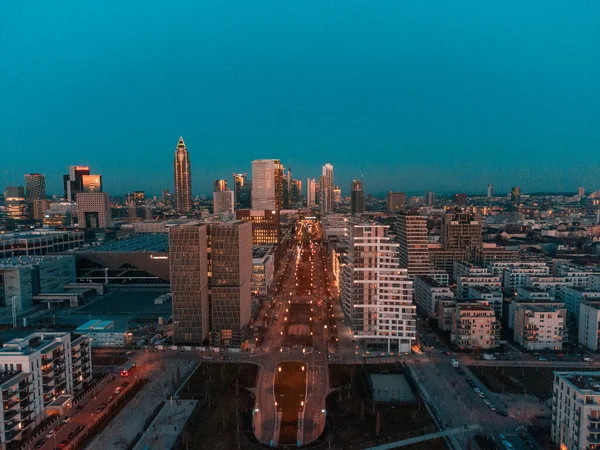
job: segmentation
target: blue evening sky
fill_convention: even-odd
[[[334,163],[336,182],[347,192],[351,180],[363,172],[367,193],[391,190],[484,193],[489,181],[499,193],[518,183],[524,191],[600,189],[600,2],[499,0],[423,1],[394,0],[360,1],[191,0],[185,1],[23,0],[0,2],[0,186],[22,184],[24,172],[45,172],[49,193],[62,192],[61,177],[69,165],[86,164],[103,176],[105,191],[115,195],[138,189],[153,194],[173,186],[173,155],[179,136],[183,135],[191,155],[194,195],[210,192],[213,178],[230,178],[233,171],[249,171],[252,158],[278,158],[292,167],[295,178],[318,177],[324,161]]]

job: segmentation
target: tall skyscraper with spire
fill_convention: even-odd
[[[175,188],[175,201],[176,211],[179,213],[186,213],[192,211],[191,178],[191,165],[188,152],[182,137],[180,137],[175,153],[174,164]]]
[[[327,163],[322,166],[322,175],[319,182],[320,200],[320,213],[328,213],[333,212],[333,201],[334,179],[333,165]]]

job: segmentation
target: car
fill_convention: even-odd
[[[85,427],[85,425],[80,425],[76,427],[75,431],[77,434],[81,432]]]
[[[46,439],[51,439],[55,435],[56,431],[54,428],[53,430],[49,430],[47,434],[46,435]]]
[[[488,406],[489,409],[493,412],[497,410],[496,406],[494,404],[490,403]]]
[[[121,386],[117,387],[114,391],[114,395],[118,395],[123,391],[123,387],[119,387]]]
[[[478,393],[482,392],[480,388],[478,387],[474,387],[473,390],[477,393]]]
[[[490,405],[491,403],[491,401],[489,399],[485,398],[484,397],[483,401],[486,405]]]
[[[64,448],[68,445],[70,441],[67,439],[65,439],[61,441],[59,445],[59,449],[63,449]]]
[[[46,440],[42,439],[40,440],[36,443],[34,447],[36,450],[41,448],[45,443],[45,441]]]
[[[63,422],[66,423],[68,423],[71,419],[71,417],[70,416],[66,416],[63,418]]]
[[[508,417],[508,415],[509,415],[507,411],[503,410],[496,410],[496,413],[499,415],[506,417]]]
[[[67,439],[70,441],[74,438],[76,433],[75,432],[71,432],[70,434],[69,432]]]
[[[506,450],[514,450],[514,447],[511,443],[507,441],[504,441],[502,442]]]
[[[485,393],[484,393],[480,391],[479,393],[478,391],[478,396],[481,398],[485,398]]]

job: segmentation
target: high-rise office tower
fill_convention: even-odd
[[[321,214],[333,212],[333,200],[334,178],[334,173],[333,164],[327,163],[322,166],[322,174],[319,181],[320,205],[320,210]]]
[[[191,172],[191,164],[188,151],[182,137],[180,137],[175,153],[174,164],[175,188],[175,208],[178,213],[186,213],[192,211],[193,207],[192,199]]]
[[[336,185],[334,188],[333,193],[333,199],[334,207],[335,207],[341,203],[341,191],[340,187]]]
[[[308,207],[312,207],[316,205],[316,196],[317,184],[315,179],[312,179],[308,178],[306,184],[306,206]]]
[[[227,181],[223,179],[219,180],[215,180],[214,183],[214,192],[225,191],[227,190]]]
[[[32,174],[25,174],[25,198],[27,202],[32,202],[35,200],[46,200],[46,186],[45,175],[36,173]]]
[[[511,189],[511,206],[514,211],[516,211],[520,208],[521,204],[521,194],[520,187],[518,186],[513,186]]]
[[[238,174],[234,173],[233,176],[234,187],[233,192],[234,190],[235,209],[246,209],[251,207],[251,182],[247,178],[247,173],[240,173]]]
[[[492,184],[488,184],[487,189],[487,198],[490,199],[493,197],[493,186]]]
[[[77,208],[78,224],[80,228],[89,228],[93,229],[110,227],[111,223],[111,212],[108,194],[101,192],[90,192],[86,193],[78,193],[75,199],[77,204]]]
[[[74,202],[77,194],[83,192],[83,175],[90,175],[90,170],[88,166],[69,166],[69,174],[63,176],[65,198],[67,202]]]
[[[86,193],[95,192],[102,192],[102,176],[100,175],[88,174],[90,175],[82,175],[82,192],[88,192]]]
[[[277,245],[279,241],[280,213],[278,210],[254,210],[244,209],[244,210],[235,210],[237,220],[247,221],[252,223],[252,227],[253,245],[257,246],[266,245]]]
[[[581,186],[579,187],[578,188],[578,196],[580,197],[584,197],[585,195],[585,188]]]
[[[360,339],[368,345],[373,345],[388,352],[411,352],[411,345],[416,337],[416,308],[412,300],[412,282],[408,280],[406,269],[400,269],[398,261],[398,244],[391,242],[388,232],[388,226],[371,224],[361,224],[352,227],[348,253],[348,262],[342,270],[342,283],[341,296],[344,312],[350,320],[355,339]]]
[[[426,206],[433,206],[434,202],[434,192],[430,191],[427,191],[425,197],[425,202]]]
[[[301,203],[302,199],[302,181],[300,180],[295,180],[295,179],[291,181],[292,185],[290,193],[290,206],[293,208],[297,207],[298,204]]]
[[[454,199],[456,205],[459,206],[466,206],[467,204],[467,194],[465,193],[456,193]]]
[[[398,212],[405,209],[406,205],[406,197],[405,193],[401,192],[395,192],[389,191],[387,197],[387,212]]]
[[[365,212],[365,201],[364,197],[363,184],[362,180],[353,180],[351,186],[351,214],[361,214]]]
[[[211,331],[218,336],[221,345],[239,345],[241,341],[241,332],[251,319],[251,286],[252,264],[252,224],[244,221],[228,222],[212,223],[208,224],[210,255],[210,299]]]
[[[234,213],[234,192],[227,190],[213,192],[213,213],[217,214]]]
[[[399,264],[401,268],[407,269],[409,275],[415,275],[431,273],[431,266],[429,258],[428,241],[427,217],[415,215],[399,214],[396,226],[396,232],[398,236],[399,246]]]
[[[283,202],[283,206],[286,210],[292,208],[292,196],[291,192],[292,188],[292,175],[291,166],[289,166],[283,177],[283,190],[282,194]]]
[[[7,217],[8,217],[14,220],[23,220],[27,219],[27,206],[25,196],[25,189],[21,186],[7,186],[4,193]]]
[[[201,344],[208,337],[209,327],[208,257],[207,259],[208,229],[207,224],[191,224],[169,227],[169,262],[172,299],[174,339],[174,344]]]
[[[252,161],[252,209],[259,210],[281,210],[283,207],[283,166],[279,160],[269,159],[257,160]]]

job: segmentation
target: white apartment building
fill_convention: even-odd
[[[579,319],[580,304],[586,301],[591,300],[600,299],[600,291],[583,287],[573,286],[562,288],[565,305],[570,316],[574,318],[577,322]]]
[[[502,284],[505,294],[510,295],[516,293],[518,286],[525,286],[529,276],[547,276],[550,272],[548,265],[544,262],[495,262],[488,265],[488,270],[494,275],[500,276],[502,280]]]
[[[497,318],[501,320],[503,313],[503,294],[500,288],[487,286],[468,286],[467,291],[467,298],[470,300],[484,300],[493,308]]]
[[[274,261],[273,246],[256,246],[252,248],[252,265],[251,290],[253,298],[262,298],[266,297],[269,288],[272,282],[274,274]]]
[[[454,261],[453,266],[453,276],[454,280],[458,280],[462,276],[487,276],[491,275],[487,268],[477,266],[468,262],[464,262]]]
[[[487,349],[494,348],[498,345],[499,329],[500,326],[493,309],[484,302],[471,302],[467,303],[457,303],[452,316],[452,329],[450,337],[451,341],[461,349]]]
[[[565,325],[566,312],[564,308],[558,308],[554,306],[528,305],[523,304],[516,308],[514,320],[514,340],[521,345],[527,350],[531,351],[544,350],[562,350],[563,344],[563,332]]]
[[[600,372],[555,372],[553,390],[551,425],[551,434],[553,442],[562,450],[597,449],[600,442]]]
[[[57,413],[72,400],[72,396],[85,388],[92,378],[92,365],[88,336],[72,336],[68,333],[46,333],[36,332],[24,338],[14,339],[4,344],[0,351],[0,379],[3,407],[0,416],[0,444],[5,445],[13,441],[22,439],[24,431],[35,427],[48,415]]]
[[[416,337],[416,307],[412,301],[413,289],[412,282],[407,279],[407,269],[400,269],[398,259],[398,244],[391,241],[388,226],[369,224],[355,225],[352,229],[346,265],[343,269],[342,284],[342,306],[350,321],[355,338],[368,346],[373,346],[391,352],[410,352],[412,343]]]
[[[493,288],[500,288],[501,284],[500,277],[496,276],[488,275],[465,275],[467,276],[462,276],[457,279],[457,297],[464,298],[468,297],[468,288],[471,286],[485,286]]]
[[[419,312],[428,318],[437,318],[439,311],[438,307],[440,299],[454,298],[454,294],[448,286],[444,286],[428,276],[416,276],[414,280],[415,300],[416,305]]]
[[[580,304],[578,334],[578,342],[594,352],[599,349],[600,325],[600,301],[585,301]]]

